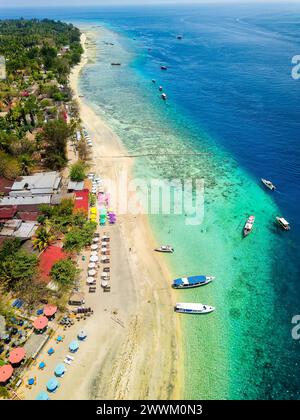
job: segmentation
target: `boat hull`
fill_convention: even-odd
[[[206,305],[200,305],[202,304],[197,305],[181,304],[176,304],[174,308],[174,311],[178,313],[191,314],[199,315],[203,315],[208,314],[214,311],[215,309],[214,307]]]
[[[186,285],[187,286],[183,285],[174,285],[173,283],[172,287],[175,289],[186,289],[200,287],[205,285],[211,282],[213,280],[208,280],[205,282],[201,282],[200,284],[200,282],[196,284]]]

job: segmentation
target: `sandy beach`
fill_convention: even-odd
[[[63,343],[52,343],[56,351],[50,358],[46,353],[52,342],[48,344],[38,359],[46,362],[46,369],[41,374],[36,367],[31,368],[28,376],[37,376],[37,385],[32,389],[24,388],[23,398],[34,399],[41,390],[45,390],[46,381],[53,376],[53,370],[56,364],[63,361],[68,351],[68,345],[82,327],[88,332],[88,338],[80,347],[63,378],[59,379],[60,385],[56,393],[51,395],[51,399],[175,399],[181,397],[182,379],[181,364],[182,360],[179,319],[173,312],[175,297],[170,286],[171,277],[163,257],[154,253],[155,242],[146,216],[125,214],[118,216],[116,225],[103,228],[111,236],[111,293],[104,293],[98,284],[97,293],[88,295],[84,281],[88,263],[81,260],[79,264],[82,271],[83,288],[86,292],[86,306],[93,307],[94,315],[64,332],[58,332],[66,335]],[[93,154],[91,170],[103,178],[118,182],[120,176],[125,172],[130,176],[132,160],[126,157],[126,152],[120,140],[79,94],[78,81],[82,70],[95,52],[91,43],[92,31],[81,35],[85,51],[80,64],[74,68],[70,78],[70,85],[79,104],[82,122],[93,140]]]

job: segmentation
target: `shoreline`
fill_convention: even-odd
[[[159,399],[179,399],[182,395],[182,357],[181,334],[178,317],[174,317],[172,307],[174,303],[174,296],[168,282],[171,277],[170,272],[162,256],[154,254],[155,240],[147,217],[142,215],[135,216],[127,214],[118,216],[117,227],[121,240],[118,245],[124,253],[131,273],[131,286],[134,292],[135,307],[127,314],[134,327],[125,332],[123,347],[119,345],[119,351],[115,352],[114,360],[110,362],[114,364],[114,371],[119,373],[119,381],[113,394],[108,394],[108,398]],[[70,76],[70,86],[79,105],[81,120],[93,139],[93,155],[91,169],[97,173],[98,163],[101,168],[101,174],[117,182],[121,172],[127,173],[129,182],[132,165],[132,159],[125,158],[126,151],[120,139],[93,110],[85,100],[79,96],[79,78],[82,70],[88,64],[91,52],[87,44],[89,31],[82,33],[81,40],[84,50],[80,64],[74,68]],[[99,354],[97,358],[103,371],[108,370],[107,376],[102,374],[100,378],[93,374],[91,380],[86,380],[86,387],[90,387],[92,382],[96,396],[98,390],[107,388],[107,382],[111,382],[111,369],[107,368],[105,359],[111,351],[108,345],[106,356]],[[128,366],[124,365],[124,359],[119,356],[123,350],[129,357]],[[101,334],[111,335],[111,326],[106,325]],[[125,157],[113,161],[104,158],[114,155]],[[68,397],[72,398],[71,391]],[[164,343],[163,349],[160,343]],[[157,351],[153,354],[155,347]]]

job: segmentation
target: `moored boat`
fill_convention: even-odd
[[[290,225],[288,221],[287,223],[287,220],[282,217],[278,217],[277,215],[276,219],[277,223],[285,230],[290,230]]]
[[[198,276],[194,276],[179,278],[174,280],[172,286],[172,287],[176,289],[183,289],[199,287],[207,284],[211,282],[215,277],[211,276],[205,276],[202,275]]]
[[[111,65],[114,66],[121,66],[121,63],[117,62],[112,62]]]
[[[181,35],[177,35],[177,39],[180,40],[184,37]]]
[[[243,234],[245,238],[247,236],[251,233],[254,223],[255,219],[255,215],[254,217],[253,215],[248,218],[243,230]]]
[[[163,88],[162,86],[159,86],[159,91],[162,92]]]
[[[174,252],[174,248],[172,246],[168,245],[162,245],[161,247],[157,248],[155,248],[155,251],[160,252],[168,253],[172,253]]]
[[[165,66],[161,66],[161,70],[166,70],[169,69]]]
[[[167,100],[167,95],[164,93],[163,92],[161,96],[163,100]]]
[[[198,314],[206,314],[214,311],[215,309],[214,307],[207,305],[206,305],[199,303],[176,303],[175,307],[174,308],[175,312],[183,313]]]
[[[262,178],[261,180],[264,185],[269,189],[273,191],[276,189],[275,185],[270,181]]]

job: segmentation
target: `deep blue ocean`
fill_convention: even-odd
[[[300,222],[299,218],[300,180],[300,81],[292,79],[292,56],[300,54],[300,5],[285,3],[281,5],[187,6],[144,8],[130,7],[126,8],[63,8],[34,10],[0,9],[0,18],[17,17],[45,17],[88,24],[97,22],[126,36],[130,41],[126,46],[136,52],[141,51],[131,65],[134,71],[141,74],[145,80],[156,79],[163,87],[168,96],[168,106],[174,109],[174,114],[180,112],[187,118],[192,126],[204,133],[216,145],[228,152],[239,167],[243,168],[256,183],[260,184],[260,177],[271,179],[278,188],[272,196],[284,217],[290,222],[292,229],[288,234],[278,232],[282,237],[278,259],[274,256],[273,270],[277,305],[286,307],[286,315],[280,326],[275,323],[272,328],[285,328],[284,341],[274,348],[275,353],[282,349],[286,365],[285,372],[278,380],[278,388],[272,395],[262,391],[258,396],[263,398],[284,397],[300,398],[300,378],[292,372],[299,372],[297,361],[300,354],[300,343],[293,341],[289,335],[291,316],[300,313],[300,283],[299,268]],[[160,65],[166,65],[169,71],[161,72]],[[283,388],[289,393],[283,396]],[[270,325],[274,321],[270,314]],[[182,40],[176,39],[180,33]]]

